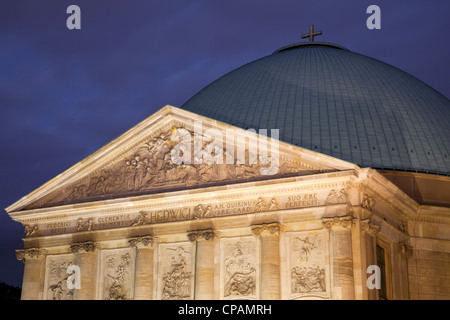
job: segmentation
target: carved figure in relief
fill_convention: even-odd
[[[76,229],[78,232],[83,231],[91,231],[93,227],[94,223],[94,222],[92,218],[87,220],[85,223],[83,220],[84,219],[80,217],[78,220],[77,229]]]
[[[298,244],[294,247],[299,254],[298,260],[302,261],[306,261],[307,262],[309,257],[309,253],[314,249],[317,248],[317,244],[310,242],[310,241],[308,237],[306,237],[303,239],[297,237],[298,238],[294,238],[300,242],[300,244]]]
[[[85,197],[86,197],[87,193],[87,188],[85,185],[81,185],[79,186],[74,188],[72,192],[68,197],[67,199],[69,200],[74,199]]]
[[[375,202],[374,197],[367,194],[364,194],[363,197],[361,204],[362,207],[370,211],[373,211],[374,206]]]
[[[134,226],[142,225],[146,224],[147,220],[147,213],[146,213],[142,211],[141,211],[139,216],[135,221],[132,225],[131,223],[132,228]]]
[[[129,280],[129,269],[131,258],[130,254],[126,253],[117,260],[115,256],[107,258],[104,283],[105,300],[126,300],[130,298],[129,293],[129,289],[127,281]]]
[[[111,164],[108,169],[104,170],[78,185],[73,187],[72,192],[63,200],[73,200],[90,196],[102,195],[114,192],[125,192],[146,190],[158,186],[181,184],[194,185],[209,182],[252,178],[261,175],[261,169],[266,168],[259,161],[253,164],[241,163],[237,160],[232,164],[206,163],[204,158],[201,162],[195,162],[191,164],[185,164],[175,165],[171,159],[171,151],[177,143],[170,140],[174,128],[161,133],[142,144],[138,150],[131,156]],[[193,146],[197,149],[202,149],[194,153],[194,157],[200,152],[210,151],[213,158],[217,154],[227,154],[227,150],[223,148],[211,147],[213,141],[204,141],[201,145]],[[289,172],[298,172],[300,168],[289,164]],[[287,173],[285,169],[277,173]],[[250,156],[246,150],[246,157]],[[266,165],[270,167],[270,163]]]
[[[232,256],[224,261],[226,276],[224,288],[224,297],[236,295],[241,296],[254,295],[256,291],[256,267],[249,259],[249,257],[255,253],[250,249],[251,243],[244,243],[239,241],[233,245],[231,252]]]
[[[200,204],[194,207],[194,218],[197,219],[202,219],[203,217],[203,205]]]
[[[185,256],[185,252],[184,248],[180,246],[176,249],[176,254],[172,257],[171,262],[170,270],[163,275],[163,279],[162,300],[190,299],[190,291],[191,279],[190,281],[191,274],[188,270],[187,260]]]
[[[261,212],[265,209],[266,205],[263,199],[261,197],[259,198],[258,198],[256,203],[255,205],[254,212]]]
[[[316,265],[310,267],[294,267],[291,272],[291,287],[292,293],[298,293],[321,292],[326,292],[325,279],[325,270],[320,268]]]
[[[73,290],[68,289],[67,285],[67,281],[70,276],[67,272],[67,268],[73,263],[70,261],[64,261],[60,262],[53,262],[50,266],[49,280],[49,284],[47,294],[47,300],[73,300]]]
[[[34,235],[39,231],[39,227],[36,225],[33,226],[25,225],[25,229],[24,230],[26,239]]]
[[[338,203],[346,203],[347,201],[347,194],[345,189],[344,188],[340,190],[340,193],[338,199]]]
[[[333,189],[332,189],[329,194],[326,200],[325,199],[325,203],[326,205],[333,204],[337,204],[338,202],[338,198],[335,190]]]
[[[268,210],[274,210],[278,209],[278,205],[275,198],[272,198],[269,204],[268,205]]]
[[[325,269],[318,265],[323,263],[323,244],[321,238],[315,235],[300,237],[293,238],[293,250],[291,259],[293,260],[293,266],[291,269],[291,293],[297,293],[326,292]]]

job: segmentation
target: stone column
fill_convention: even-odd
[[[355,297],[353,271],[352,248],[352,237],[351,230],[353,217],[349,216],[341,216],[343,217],[326,218],[322,219],[323,226],[331,231],[332,256],[333,284],[333,299],[353,300]]]
[[[76,263],[80,268],[81,288],[75,290],[75,300],[92,300],[96,299],[97,283],[97,271],[98,251],[99,247],[98,244],[91,241],[74,244],[70,247],[72,253],[76,254]]]
[[[271,223],[267,224],[253,225],[251,228],[254,235],[259,236],[261,241],[261,300],[277,300],[281,299],[281,293],[280,260],[279,237],[281,226],[279,223]]]
[[[213,241],[217,234],[211,229],[206,229],[204,230],[199,230],[188,233],[189,240],[196,243],[196,258],[195,285],[194,300],[210,300],[214,299],[214,243]]]
[[[16,250],[16,255],[17,259],[23,261],[25,264],[22,287],[21,300],[35,300],[42,299],[45,277],[45,257],[48,250],[36,248],[29,248],[31,249],[20,250]]]
[[[135,281],[134,300],[153,300],[153,296],[154,258],[154,245],[156,241],[155,237],[149,236],[144,236],[131,239],[128,241],[131,247],[137,247],[136,262]]]

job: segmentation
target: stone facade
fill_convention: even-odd
[[[220,167],[206,164],[185,165],[181,168],[171,165],[167,157],[176,145],[168,135],[183,128],[193,135],[192,120],[202,121],[204,127],[225,130],[233,127],[172,107],[167,106],[111,143],[7,209],[11,217],[25,226],[24,250],[17,250],[17,257],[25,263],[22,299],[104,299],[111,300],[136,299],[380,299],[380,290],[368,288],[367,267],[378,264],[377,247],[382,248],[384,253],[383,299],[449,299],[450,227],[450,208],[420,205],[378,172],[307,150],[279,142],[279,171],[272,175],[261,175],[264,164],[225,164]],[[67,282],[71,274],[67,270],[71,265],[79,266],[81,275],[81,287],[70,289]]]

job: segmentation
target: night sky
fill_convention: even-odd
[[[450,98],[449,72],[450,68],[450,1],[434,0],[383,1],[347,0],[284,1],[210,0],[201,1],[99,0],[50,0],[5,0],[0,7],[0,141],[2,146],[0,156],[0,281],[21,287],[24,264],[15,259],[15,249],[22,249],[23,227],[11,219],[3,209],[10,205],[117,137],[167,104],[180,106],[203,87],[224,74],[242,65],[267,55],[283,46],[302,41],[301,34],[308,32],[310,23],[324,34],[315,40],[335,43],[354,51],[391,64],[417,77]],[[68,30],[66,8],[73,3],[81,8],[81,30]],[[381,8],[381,30],[368,30],[366,8],[373,3]]]

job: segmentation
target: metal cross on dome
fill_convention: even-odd
[[[317,36],[322,34],[322,31],[320,31],[314,32],[314,25],[310,25],[309,29],[310,29],[309,33],[304,34],[303,33],[301,37],[304,38],[310,38],[309,41],[309,42],[313,42],[314,40],[314,36]]]

